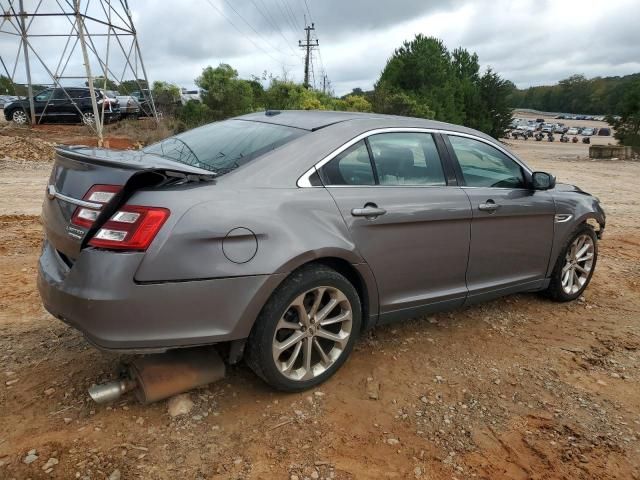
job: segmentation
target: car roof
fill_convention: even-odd
[[[366,124],[367,129],[378,128],[403,127],[426,128],[454,131],[490,138],[483,133],[466,127],[427,119],[372,113],[314,110],[268,110],[263,112],[257,112],[235,117],[236,120],[254,121],[292,127],[312,131],[316,131],[335,124],[344,123],[359,123]]]
[[[305,110],[267,110],[263,112],[256,112],[241,116],[236,118],[240,120],[246,120],[281,125],[313,131],[326,127],[326,126],[356,118],[369,117],[373,115],[353,112]]]

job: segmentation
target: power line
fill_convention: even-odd
[[[303,0],[306,8],[307,13],[309,14],[309,18],[311,22],[313,22],[313,18],[308,4],[307,0]]]
[[[296,26],[297,27],[300,25],[292,7],[291,7],[288,0],[283,0],[289,10]],[[302,23],[302,26],[304,26],[304,23]]]
[[[306,24],[306,16],[305,7],[303,3],[302,3],[299,2],[295,4],[300,8],[301,14],[302,12],[302,17]],[[311,22],[311,18],[310,17],[310,20]],[[308,16],[311,17],[310,15]]]
[[[297,56],[296,51],[291,47],[290,42],[284,35],[281,28],[271,20],[270,16],[267,16],[268,11],[265,6],[264,11],[259,7],[255,0],[250,0],[257,10],[272,28],[280,34],[285,43],[295,56]],[[264,8],[264,2],[263,4]]]
[[[268,41],[249,23],[233,6],[228,0],[224,0],[225,4],[239,17],[253,32],[274,50],[279,52],[280,49],[272,44]]]
[[[291,16],[286,8],[286,6],[283,7],[284,3],[281,3],[285,0],[280,0],[275,2],[276,6],[277,5],[286,21],[287,21],[289,25],[292,29],[292,31],[296,31],[298,30],[298,26],[296,26],[295,21]]]
[[[254,41],[235,25],[235,23],[227,16],[217,6],[213,4],[211,0],[205,0],[209,6],[219,13],[233,28],[250,42],[253,46],[278,63],[283,66],[295,67],[296,65],[288,64],[276,58]]]

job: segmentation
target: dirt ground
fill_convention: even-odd
[[[90,385],[113,378],[121,357],[96,351],[78,333],[48,315],[41,306],[35,286],[36,267],[42,234],[38,216],[50,166],[47,161],[0,160],[0,479],[131,479],[303,478],[372,479],[640,479],[640,195],[637,190],[640,162],[587,160],[587,145],[510,141],[512,148],[535,169],[548,171],[599,196],[609,216],[596,273],[583,298],[570,304],[555,304],[533,293],[511,296],[490,303],[379,328],[362,338],[351,358],[335,376],[315,391],[298,394],[278,394],[264,385],[243,365],[232,367],[226,380],[190,393],[195,406],[187,416],[170,418],[166,402],[143,407],[130,398],[105,407],[92,403],[85,392]]]

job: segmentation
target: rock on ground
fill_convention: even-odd
[[[181,394],[173,397],[169,399],[168,404],[168,412],[171,417],[175,417],[188,414],[192,409],[194,405],[193,401],[191,399],[189,394]]]

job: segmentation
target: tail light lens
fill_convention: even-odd
[[[120,191],[122,187],[117,185],[93,185],[84,196],[83,200],[102,205],[107,203]],[[78,207],[74,212],[71,221],[74,225],[86,228],[90,228],[100,213],[100,209],[96,209],[84,207]]]
[[[100,248],[123,250],[134,250],[143,251],[147,249],[170,214],[170,210],[163,208],[126,205],[119,210],[103,225],[89,242],[89,245]]]

